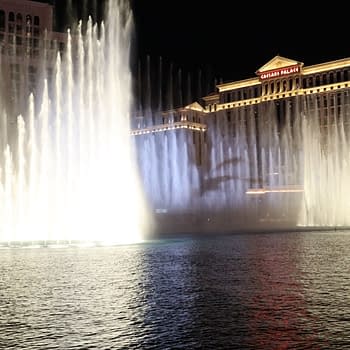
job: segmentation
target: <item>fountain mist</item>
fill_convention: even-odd
[[[344,228],[350,226],[349,185],[349,133],[350,95],[346,89],[333,93],[334,85],[327,94],[300,94],[289,99],[272,100],[237,108],[227,108],[204,113],[193,104],[177,108],[175,103],[167,103],[168,109],[158,117],[155,111],[150,119],[147,107],[142,113],[149,122],[154,120],[153,133],[149,134],[149,123],[142,126],[147,128],[138,134],[140,167],[147,194],[160,222],[168,220],[160,230],[167,231],[229,232],[247,230],[280,230],[308,228]],[[205,126],[205,130],[192,130],[189,125],[200,122]]]
[[[147,212],[134,162],[134,154],[129,121],[132,102],[131,91],[131,76],[129,68],[130,38],[133,28],[132,13],[123,1],[109,1],[107,24],[94,25],[90,19],[84,32],[80,23],[76,32],[67,34],[66,50],[62,57],[59,52],[54,63],[47,59],[48,52],[44,52],[42,63],[44,73],[51,69],[52,77],[44,74],[40,94],[31,94],[25,112],[17,118],[16,136],[12,137],[2,136],[4,150],[0,170],[0,241],[6,242],[19,241],[105,241],[119,243],[127,243],[140,240],[145,232],[147,223]],[[3,126],[10,117],[4,107],[0,112]]]

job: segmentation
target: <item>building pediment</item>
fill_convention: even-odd
[[[280,56],[276,56],[268,62],[255,73],[259,76],[260,81],[279,78],[296,74],[300,73],[302,69],[303,63]]]
[[[202,106],[197,102],[194,102],[189,105],[185,106],[185,109],[187,109],[203,112],[204,110]]]
[[[260,72],[260,74],[267,71],[271,71],[276,70],[287,67],[296,66],[302,66],[303,64],[304,63],[300,62],[287,58],[277,55],[269,61],[264,65],[258,69],[256,73],[259,75]]]

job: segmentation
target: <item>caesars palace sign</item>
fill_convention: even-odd
[[[285,67],[273,70],[262,72],[258,72],[258,73],[260,80],[264,80],[272,78],[276,78],[286,76],[292,74],[299,73],[300,71],[300,67],[299,65],[295,65],[293,66]]]

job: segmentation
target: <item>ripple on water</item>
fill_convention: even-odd
[[[288,233],[284,234],[237,235],[207,239],[184,239],[155,242],[124,247],[104,247],[22,250],[3,250],[0,256],[0,349],[171,349],[175,348],[198,349],[218,348],[227,349],[276,349],[283,348],[350,349],[350,302],[349,298],[350,274],[348,269],[350,256],[350,235],[328,233]]]

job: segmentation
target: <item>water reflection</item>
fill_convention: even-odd
[[[307,308],[307,302],[303,293],[303,273],[298,263],[299,256],[303,248],[301,239],[298,234],[281,235],[276,234],[272,235],[261,235],[250,241],[251,255],[251,264],[249,270],[252,274],[249,288],[250,292],[249,298],[251,302],[249,326],[251,331],[252,341],[258,348],[287,349],[295,349],[301,347],[317,348],[320,340],[315,328],[317,321]],[[259,328],[259,332],[254,331]]]
[[[195,341],[190,338],[188,333],[192,326],[195,313],[195,303],[196,293],[191,278],[195,272],[190,260],[192,249],[194,242],[191,240],[178,240],[173,241],[162,241],[150,246],[148,252],[143,255],[143,281],[145,312],[142,329],[146,331],[142,343],[143,348],[148,348],[156,346],[160,349],[163,348],[161,344],[166,345],[169,349],[180,345],[190,348],[195,345]]]
[[[327,349],[346,349],[350,348],[350,312],[349,308],[350,302],[350,276],[349,272],[350,256],[350,231],[336,231],[331,234],[327,233],[311,233],[308,235],[303,235],[303,250],[299,257],[298,263],[303,274],[301,281],[303,288],[302,292],[305,298],[308,311],[313,314],[315,321],[315,333],[319,334],[322,340],[330,345]]]
[[[137,333],[138,325],[143,318],[142,309],[135,307],[142,295],[141,285],[139,284],[140,260],[139,250],[134,246],[120,248],[59,249],[55,250],[48,249],[8,250],[1,255],[0,309],[0,319],[1,337],[7,349],[52,349],[56,348],[65,349],[81,348],[85,346],[100,348],[100,344],[112,344],[116,342],[120,345],[126,346],[134,339],[131,335]]]
[[[0,255],[0,337],[6,349],[176,349],[333,349],[350,349],[350,275],[347,267],[350,262],[350,233],[327,233],[251,234],[195,239],[166,240],[120,247],[69,249],[3,250]]]

